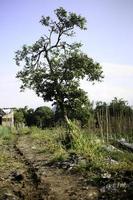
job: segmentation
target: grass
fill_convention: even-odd
[[[11,135],[11,131],[10,128],[6,127],[0,126],[0,138],[5,139],[6,140],[7,138],[7,140],[10,139]]]
[[[31,133],[31,137],[35,142],[37,149],[37,153],[46,153],[50,155],[51,160],[62,160],[66,158],[68,153],[67,152],[63,146],[60,140],[60,134],[63,130],[64,132],[63,128],[57,128],[41,130],[41,129],[34,127],[33,127],[30,129]]]
[[[57,127],[49,129],[42,130],[38,128],[34,127],[29,128],[25,127],[19,131],[19,135],[22,136],[20,143],[23,147],[27,147],[26,156],[28,157],[31,153],[31,158],[38,159],[40,166],[38,167],[43,167],[43,164],[50,164],[54,167],[64,167],[65,163],[69,164],[67,173],[78,173],[75,175],[84,175],[86,184],[100,187],[105,185],[109,183],[110,185],[113,183],[122,183],[126,181],[130,182],[132,181],[133,167],[133,154],[127,151],[119,151],[116,149],[110,151],[104,147],[106,147],[114,143],[106,143],[99,137],[94,134],[90,133],[83,129],[76,127],[73,132],[70,133],[66,132],[66,129],[62,127]],[[0,127],[0,172],[2,175],[2,177],[8,177],[11,172],[17,170],[23,171],[26,165],[13,157],[13,152],[9,150],[12,145],[12,138],[16,135],[13,133],[17,131],[3,127]],[[78,161],[71,167],[71,162],[69,166],[70,155],[75,155]],[[117,161],[119,163],[113,163],[106,161],[110,159]],[[67,142],[69,142],[69,147],[67,146]],[[70,141],[66,138],[69,137]],[[111,195],[112,198],[113,191]]]
[[[1,148],[3,144],[4,145],[12,144],[16,136],[16,129],[14,128],[0,126],[0,144]]]
[[[15,140],[15,136],[16,130],[13,128],[11,128],[0,126],[0,172],[3,171],[6,173],[12,169],[12,170],[18,168],[20,168],[21,164],[14,158],[13,159],[12,151],[10,151],[14,138]]]
[[[89,133],[85,130],[81,129],[74,124],[72,124],[73,131],[69,133],[62,127],[57,127],[49,129],[42,130],[38,128],[34,127],[28,128],[21,130],[22,134],[26,135],[29,134],[32,139],[34,144],[36,147],[36,153],[41,154],[48,154],[49,156],[49,160],[53,162],[60,161],[62,161],[68,158],[71,152],[73,152],[79,156],[84,158],[85,162],[83,161],[79,162],[77,166],[78,169],[82,171],[105,170],[109,171],[122,170],[133,170],[133,154],[126,151],[110,151],[110,152],[103,148],[103,146],[109,146],[109,142],[108,144],[99,137],[94,134],[90,133]],[[114,162],[110,162],[109,160],[114,160]],[[68,146],[66,145],[69,144]]]
[[[69,158],[71,163],[71,155],[75,155],[79,158],[77,162],[69,168],[68,172],[82,174],[87,178],[88,184],[92,184],[96,185],[101,183],[104,184],[105,180],[102,175],[104,174],[111,175],[111,180],[123,180],[124,175],[126,172],[133,173],[133,154],[127,151],[119,151],[116,149],[109,151],[105,147],[109,147],[109,145],[113,144],[111,139],[111,143],[107,143],[99,137],[94,134],[87,132],[88,131],[74,126],[74,131],[69,133],[62,127],[56,127],[49,129],[45,129],[43,130],[36,127],[30,127],[32,128],[25,127],[19,131],[19,135],[23,137],[21,141],[27,142],[29,146],[29,154],[34,153],[40,160],[43,159],[44,163],[50,164],[57,167],[64,166],[64,162],[69,164]],[[9,129],[5,127],[0,127],[0,172],[5,173],[6,171],[6,174],[15,169],[23,169],[24,167],[22,163],[13,158],[12,154],[9,150],[12,144],[13,139],[15,136],[16,131]],[[65,144],[69,141],[69,147]],[[110,162],[111,159],[117,162]],[[70,141],[66,139],[69,136]],[[130,180],[131,178],[129,174]]]
[[[127,142],[132,143],[133,143],[133,132],[129,132],[128,134],[126,133],[127,134],[123,133],[119,134],[121,133],[116,133],[112,135],[112,138],[116,140],[118,140],[122,138],[124,138]]]

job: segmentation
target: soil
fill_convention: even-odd
[[[84,183],[84,178],[76,174],[72,174],[65,170],[50,166],[47,164],[49,160],[49,155],[43,154],[38,154],[31,138],[26,136],[21,136],[16,139],[14,143],[4,147],[4,153],[6,152],[10,161],[5,161],[10,165],[0,170],[0,200],[42,200],[85,200],[98,199],[99,193],[98,188],[90,185],[84,186],[83,181]],[[11,163],[17,164],[13,167]]]
[[[86,185],[87,179],[79,173],[73,173],[66,169],[60,168],[55,165],[49,165],[49,159],[51,155],[47,153],[38,153],[38,146],[42,145],[41,141],[35,141],[28,135],[23,136],[17,136],[16,140],[11,144],[6,144],[0,147],[0,153],[4,155],[6,160],[6,165],[0,166],[0,200],[85,200],[108,199],[117,199],[119,198],[111,196],[111,197],[102,194],[100,187],[94,185],[89,182]],[[133,197],[127,195],[119,199],[129,199]]]

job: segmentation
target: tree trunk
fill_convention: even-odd
[[[109,128],[108,123],[108,107],[106,105],[106,135],[107,139],[106,137],[108,143],[109,137],[109,130],[108,126]]]
[[[103,129],[101,120],[98,112],[96,113],[97,115],[98,122],[100,129],[101,137],[104,141]]]

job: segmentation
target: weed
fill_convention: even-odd
[[[0,138],[4,140],[10,140],[12,136],[11,129],[7,127],[0,126]]]
[[[78,170],[85,171],[93,171],[103,170],[103,169],[108,171],[112,170],[112,171],[116,170],[133,169],[133,155],[130,153],[126,151],[123,152],[119,151],[107,151],[102,147],[110,145],[105,142],[99,137],[93,134],[87,133],[87,131],[79,128],[78,126],[71,124],[73,125],[72,127],[73,131],[68,134],[72,135],[72,139],[68,142],[66,139],[66,129],[62,127],[56,127],[54,128],[41,130],[41,129],[35,127],[31,127],[28,131],[32,134],[30,136],[35,144],[36,145],[37,153],[48,155],[50,155],[49,159],[51,159],[53,163],[54,162],[58,161],[62,161],[68,157],[71,152],[72,152],[79,156],[85,158],[79,162],[77,166]],[[67,148],[69,143],[70,141],[71,143],[69,147],[70,148]]]

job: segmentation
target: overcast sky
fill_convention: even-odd
[[[130,105],[133,105],[133,97],[132,93],[133,89],[133,18],[133,0],[58,0],[0,0],[0,107],[22,107],[26,105],[30,107],[36,107],[44,105],[47,105],[43,100],[37,97],[33,92],[28,90],[23,93],[19,93],[20,82],[15,77],[15,75],[20,68],[15,65],[14,58],[14,52],[22,47],[23,44],[31,44],[39,38],[45,32],[45,28],[43,28],[39,22],[42,15],[46,16],[48,15],[53,16],[53,10],[61,6],[65,8],[68,11],[75,12],[84,16],[87,20],[87,31],[78,31],[75,40],[83,43],[83,51],[87,53],[89,57],[91,57],[102,65],[105,77],[103,83],[97,83],[93,85],[84,81],[80,84],[88,93],[90,100],[98,101],[110,101],[115,97],[122,98],[128,101]]]

